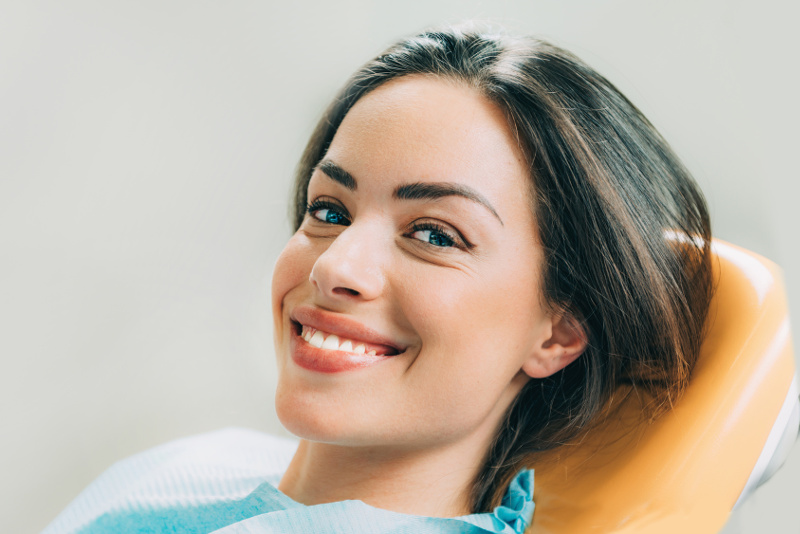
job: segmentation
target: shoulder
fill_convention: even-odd
[[[264,482],[277,483],[291,460],[297,445],[296,441],[242,428],[228,428],[209,433],[178,439],[137,454],[114,464],[101,475],[68,506],[43,533],[58,532],[70,532],[81,527],[99,516],[116,510],[152,506],[155,502],[160,506],[172,506],[190,502],[206,502],[223,498],[235,499],[250,492]]]

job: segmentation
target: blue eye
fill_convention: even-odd
[[[322,209],[318,210],[312,215],[316,218],[327,223],[334,224],[343,224],[346,220],[341,213],[335,211],[327,208]]]
[[[349,225],[349,220],[343,208],[327,201],[317,200],[307,205],[306,212],[314,218],[327,224],[340,225]]]
[[[409,236],[430,245],[437,247],[446,248],[455,246],[461,248],[456,242],[456,238],[452,236],[441,226],[431,223],[424,223],[414,226]]]

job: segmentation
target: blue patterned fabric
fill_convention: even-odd
[[[522,534],[531,521],[533,513],[533,471],[523,470],[513,480],[501,504],[491,513],[475,514],[453,518],[435,518],[403,514],[374,508],[360,501],[346,501],[309,506],[297,502],[275,489],[295,450],[297,442],[245,429],[227,429],[220,431],[175,441],[134,456],[112,466],[85,490],[44,530],[42,534],[161,533],[207,534],[326,533],[362,534],[371,533],[407,533]]]

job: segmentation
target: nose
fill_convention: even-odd
[[[334,238],[326,250],[318,257],[313,266],[309,278],[310,282],[327,298],[335,300],[372,300],[382,294],[386,282],[384,270],[382,266],[381,252],[376,230],[368,225],[358,225],[354,224],[345,228],[339,235]]]

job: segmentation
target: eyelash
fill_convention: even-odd
[[[438,249],[455,248],[465,250],[472,248],[472,245],[462,238],[441,225],[430,221],[422,222],[414,223],[410,230],[406,235],[409,236],[420,231],[427,231],[445,236],[444,237],[453,244],[449,246],[436,245],[417,239],[421,244]],[[349,217],[346,211],[341,205],[326,200],[318,199],[307,204],[306,211],[312,218],[324,224],[338,224],[331,222],[323,221],[315,217],[314,213],[320,210],[325,209],[332,210],[340,214],[346,220],[349,226]]]
[[[322,221],[314,217],[314,212],[324,209],[335,211],[343,216],[347,220],[349,226],[349,216],[346,211],[341,205],[326,200],[318,199],[307,204],[306,211],[311,217],[320,222],[327,224],[337,224],[335,223],[329,223],[326,221]]]

